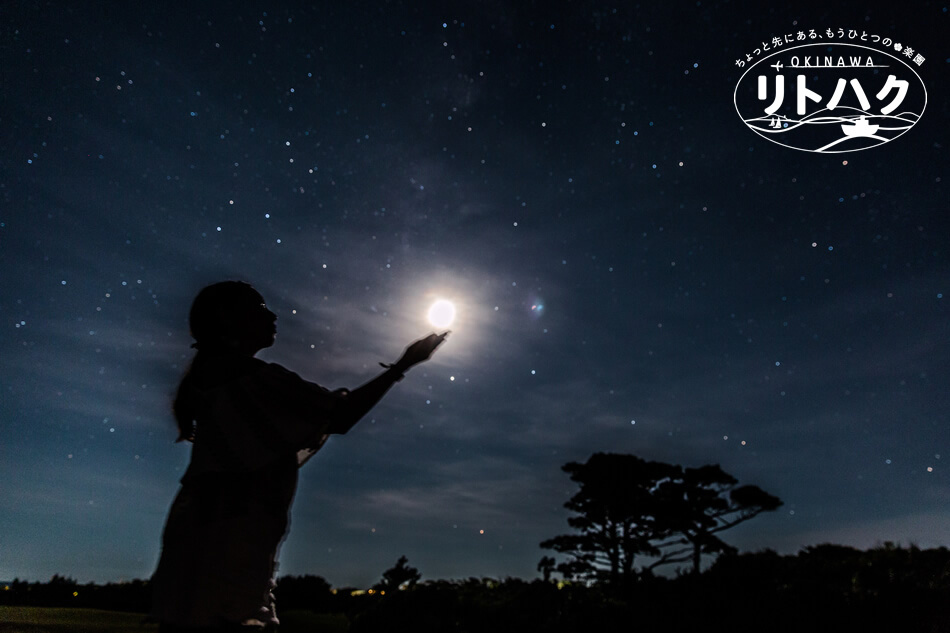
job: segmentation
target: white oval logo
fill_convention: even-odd
[[[747,126],[763,138],[789,148],[820,153],[841,153],[864,150],[892,141],[912,128],[922,115],[927,103],[926,86],[908,61],[884,51],[854,44],[823,43],[805,45],[781,50],[759,60],[742,75],[736,87],[734,99],[737,112]]]

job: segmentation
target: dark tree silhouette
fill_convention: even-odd
[[[659,524],[672,536],[655,545],[658,549],[665,550],[662,556],[651,565],[651,569],[659,565],[690,561],[694,573],[699,574],[702,554],[735,553],[736,549],[720,539],[718,533],[750,519],[765,511],[773,511],[784,504],[780,499],[752,485],[738,486],[738,481],[715,464],[697,468],[686,468],[682,476],[664,481],[655,492],[662,509]]]
[[[578,533],[557,536],[541,543],[541,547],[565,554],[570,558],[556,567],[565,577],[605,581],[615,584],[628,583],[664,564],[691,562],[693,571],[699,573],[703,554],[734,553],[735,549],[718,537],[718,533],[782,505],[782,501],[755,486],[738,486],[738,481],[715,464],[685,469],[677,465],[647,461],[632,455],[596,453],[584,464],[572,462],[562,467],[581,488],[564,506],[578,514],[567,521]],[[638,570],[633,566],[636,555],[652,557],[652,561]]]
[[[545,556],[539,562],[537,568],[542,574],[544,582],[549,582],[552,574],[556,567],[556,561],[553,557]]]
[[[657,524],[656,491],[662,482],[677,478],[681,473],[680,467],[659,462],[649,462],[632,455],[598,453],[591,456],[585,464],[571,462],[562,467],[581,488],[564,506],[578,514],[567,521],[579,533],[558,536],[543,542],[539,546],[568,555],[570,559],[556,568],[566,577],[625,583],[636,579],[635,558],[638,554],[660,555],[652,541],[667,535]]]
[[[374,588],[378,590],[389,591],[395,591],[404,585],[410,588],[414,586],[421,578],[421,574],[416,568],[409,566],[407,557],[403,555],[397,561],[393,567],[385,571],[382,575],[382,582],[377,584]]]

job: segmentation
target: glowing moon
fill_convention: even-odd
[[[428,312],[427,318],[432,325],[439,328],[444,328],[449,326],[453,322],[456,315],[456,309],[452,302],[444,299],[440,299],[433,303]]]

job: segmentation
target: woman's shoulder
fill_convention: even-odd
[[[249,373],[247,377],[249,383],[254,383],[252,389],[268,392],[271,397],[298,397],[307,401],[309,406],[313,406],[313,397],[322,400],[336,400],[341,395],[307,379],[279,364],[262,361],[255,359],[257,363],[253,372]]]
[[[200,389],[213,389],[223,387],[260,371],[267,363],[251,357],[232,355],[199,354],[195,359],[189,371],[189,376],[195,386]]]
[[[268,362],[255,358],[253,367],[249,375],[263,384],[280,385],[295,387],[304,386],[317,386],[309,381],[304,379],[300,375],[278,363]]]
[[[295,378],[300,378],[297,374],[282,365],[277,363],[264,361],[260,359],[253,358],[254,363],[253,370],[260,374],[276,377]]]

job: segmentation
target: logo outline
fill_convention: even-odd
[[[848,42],[812,42],[777,50],[759,59],[742,73],[734,90],[734,107],[743,124],[758,136],[780,146],[804,152],[824,154],[841,154],[872,149],[886,144],[903,136],[918,123],[926,110],[929,97],[923,77],[906,61],[888,51]],[[923,103],[919,113],[911,112],[916,118],[909,126],[893,137],[872,145],[852,149],[834,150],[825,146],[816,149],[787,144],[766,135],[749,123],[739,108],[739,90],[753,69],[774,67],[774,64],[762,63],[771,59],[794,51],[811,47],[816,48],[826,48],[831,46],[862,49],[875,54],[883,54],[910,70],[919,82],[923,95]],[[828,66],[793,66],[789,64],[783,67],[804,70],[819,68],[828,68]],[[876,127],[867,125],[865,116],[860,116],[861,121],[853,121],[861,129]],[[867,68],[867,66],[832,66],[832,68]],[[807,116],[812,116],[830,108],[824,108]],[[839,106],[843,109],[858,110],[849,106]],[[844,136],[849,136],[847,131],[843,129]],[[859,136],[869,136],[859,132]],[[906,112],[900,112],[897,118]],[[782,115],[781,119],[788,119]]]

